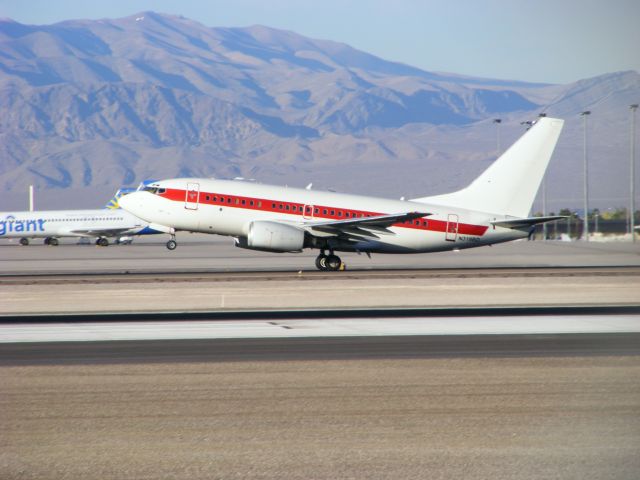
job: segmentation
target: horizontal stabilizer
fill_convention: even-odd
[[[514,229],[518,229],[527,228],[539,224],[553,221],[568,218],[567,216],[546,216],[542,217],[533,217],[507,220],[495,221],[491,222],[492,225],[507,228]]]

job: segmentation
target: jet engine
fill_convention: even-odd
[[[269,221],[254,221],[249,224],[248,233],[246,237],[240,237],[236,239],[236,247],[273,252],[282,252],[301,251],[304,245],[305,235],[304,231],[295,227],[281,223]]]

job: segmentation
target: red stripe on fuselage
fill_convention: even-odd
[[[199,199],[189,199],[189,203],[197,203],[201,205],[223,206],[227,207],[278,213],[299,216],[306,220],[317,219],[342,220],[384,215],[384,213],[332,207],[315,205],[312,206],[294,202],[284,202],[260,198],[214,193],[210,193],[199,191]],[[409,228],[428,231],[447,232],[447,221],[423,218],[394,224],[393,227]],[[458,235],[482,236],[487,230],[487,226],[458,223]],[[167,188],[164,193],[157,195],[170,200],[185,203],[188,193],[197,193],[179,189],[173,189]],[[313,208],[313,216],[303,210],[306,208]]]

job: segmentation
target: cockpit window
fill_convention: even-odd
[[[157,187],[151,186],[147,186],[142,190],[154,194],[162,194],[166,192],[166,189],[164,188]]]

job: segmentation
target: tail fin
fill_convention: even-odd
[[[119,204],[119,200],[122,196],[135,191],[137,189],[131,188],[122,188],[117,191],[112,199],[106,204],[104,208],[109,209],[118,209],[120,208]]]
[[[564,120],[544,117],[537,122],[501,156],[467,187],[454,193],[415,199],[413,201],[438,204],[522,218],[528,216],[537,192],[562,129]]]

